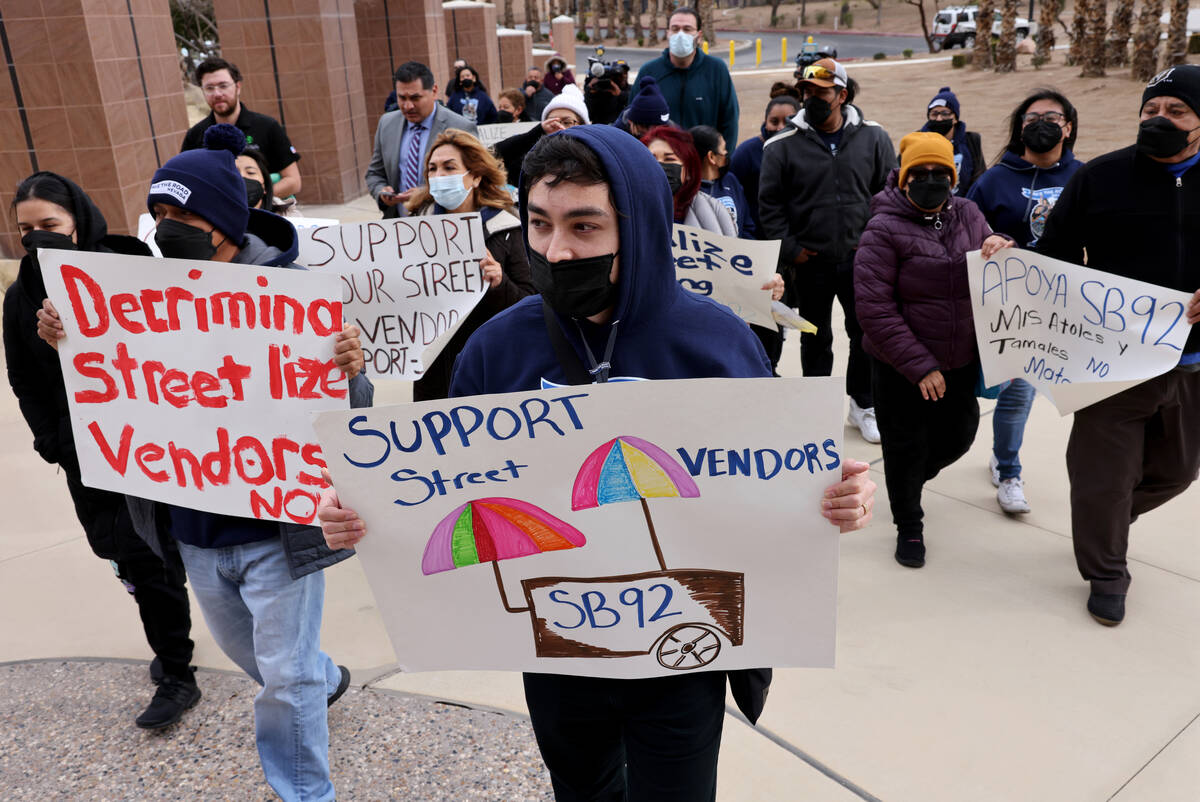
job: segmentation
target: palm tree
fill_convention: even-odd
[[[995,71],[999,73],[1012,72],[1016,70],[1016,20],[1018,13],[1018,0],[1003,0],[1001,16],[1001,29],[996,52],[996,58]],[[981,21],[977,21],[977,34],[978,34]]]
[[[502,26],[510,29],[515,27],[513,9],[513,0],[502,0]]]
[[[618,46],[626,46],[628,43],[628,28],[631,24],[630,13],[630,4],[631,0],[617,0],[620,9],[619,20],[619,24],[617,36],[617,42]]]
[[[1073,7],[1073,15],[1070,33],[1070,46],[1067,61],[1068,65],[1078,66],[1082,64],[1084,59],[1083,53],[1085,45],[1086,33],[1086,13],[1085,4],[1088,0],[1076,0]]]
[[[1107,66],[1124,66],[1129,63],[1128,44],[1132,27],[1134,0],[1117,0],[1108,31],[1106,62]]]
[[[647,10],[649,14],[648,37],[648,43],[652,45],[657,45],[659,41],[659,5],[662,0],[648,0],[647,6]]]
[[[712,45],[716,41],[715,37],[714,22],[714,4],[713,0],[699,0],[696,4],[696,9],[701,18],[704,33],[703,38],[707,40]]]
[[[1107,27],[1107,0],[1086,0],[1079,12],[1084,15],[1085,32],[1082,48],[1082,66],[1081,77],[1103,77],[1105,73],[1105,35]]]
[[[991,33],[995,11],[993,0],[980,0],[976,14],[976,28],[973,49],[973,67],[977,70],[989,69],[993,66],[991,42]]]
[[[527,28],[531,31],[533,42],[542,42],[545,38],[541,30],[539,7],[539,0],[525,0],[525,12]]]
[[[1187,59],[1187,20],[1189,5],[1188,0],[1172,0],[1170,7],[1170,18],[1168,26],[1167,43],[1164,55],[1163,68],[1186,63]]]
[[[1053,27],[1061,10],[1062,0],[1042,0],[1039,15],[1035,54],[1036,64],[1043,64],[1049,63],[1055,43],[1055,36]]]
[[[1163,0],[1144,0],[1138,19],[1137,31],[1134,37],[1131,76],[1135,81],[1146,82],[1157,72],[1157,49],[1160,37]]]

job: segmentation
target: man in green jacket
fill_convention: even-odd
[[[669,106],[671,120],[686,130],[699,125],[709,125],[720,131],[729,150],[737,147],[739,109],[737,97],[727,66],[721,60],[706,55],[700,48],[701,20],[696,10],[690,7],[679,7],[670,15],[668,27],[668,47],[661,56],[643,65],[639,71],[639,77],[647,75],[654,77]],[[630,97],[631,105],[638,92],[636,88]]]

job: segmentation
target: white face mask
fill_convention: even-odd
[[[696,44],[696,40],[694,36],[683,32],[678,32],[669,36],[669,49],[670,53],[678,58],[685,58],[691,55],[695,50]]]
[[[460,207],[466,200],[471,190],[465,183],[466,173],[441,176],[433,176],[429,178],[429,190],[436,203],[449,212]]]

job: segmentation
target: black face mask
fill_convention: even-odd
[[[541,84],[536,81],[527,81],[524,85],[525,88],[532,88],[535,93],[541,89]]]
[[[1022,143],[1029,151],[1039,154],[1048,153],[1063,140],[1063,130],[1059,125],[1044,120],[1040,120],[1023,127],[1021,134]]]
[[[618,297],[618,287],[609,280],[616,254],[610,254],[582,259],[567,260],[551,263],[540,253],[530,248],[529,254],[533,285],[554,310],[565,316],[573,318],[585,318],[599,313],[615,304]]]
[[[265,188],[263,184],[256,179],[244,177],[248,206],[251,208],[257,208],[259,203],[263,198],[265,194]]]
[[[1139,151],[1147,156],[1159,158],[1169,158],[1178,154],[1188,145],[1188,138],[1191,132],[1178,128],[1164,117],[1156,116],[1140,123],[1136,144]]]
[[[908,198],[915,206],[924,211],[940,209],[943,204],[949,199],[951,192],[951,180],[947,177],[938,177],[923,181],[912,181],[908,184],[907,191]]]
[[[954,128],[955,124],[954,119],[942,119],[934,120],[930,119],[927,124],[927,129],[931,132],[945,136]]]
[[[807,98],[804,103],[805,121],[810,125],[815,126],[819,126],[825,123],[832,113],[833,107],[823,99],[815,95]]]
[[[155,235],[155,241],[164,257],[210,261],[216,253],[217,247],[212,244],[211,233],[174,220],[164,219],[158,223]]]
[[[21,239],[21,243],[28,254],[36,259],[36,253],[39,248],[70,250],[78,250],[77,246],[71,239],[69,235],[42,230],[33,230],[24,235]]]
[[[666,175],[669,186],[673,197],[679,191],[682,186],[682,165],[675,163],[662,163],[660,165]]]
[[[460,80],[460,87],[465,91],[470,92],[474,87],[476,83],[472,80],[468,79]]]
[[[499,111],[497,115],[498,123],[511,123],[515,121],[514,115],[508,111]]]

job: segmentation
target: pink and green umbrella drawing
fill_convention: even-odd
[[[577,473],[572,492],[572,511],[587,509],[607,504],[638,500],[642,506],[657,559],[662,570],[667,569],[646,500],[650,498],[696,498],[700,496],[699,489],[690,475],[677,461],[661,448],[643,439],[631,436],[620,436],[603,444],[587,457]]]
[[[529,608],[514,608],[509,605],[498,566],[498,560],[512,559],[546,552],[580,547],[586,544],[586,537],[575,528],[527,501],[503,497],[490,497],[470,501],[458,507],[437,524],[428,540],[422,562],[422,572],[426,575],[491,561],[503,604],[508,612],[523,612]]]

